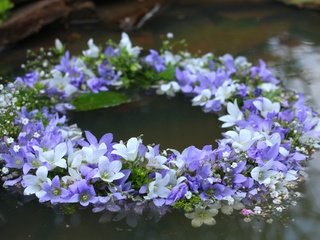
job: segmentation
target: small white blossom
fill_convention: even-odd
[[[18,151],[19,153],[20,147],[19,145],[18,145],[16,145],[13,147],[13,151],[17,153]]]
[[[55,39],[55,47],[58,51],[62,52],[64,49],[64,47],[62,43],[59,39]]]
[[[7,167],[3,167],[1,170],[4,175],[5,173],[5,175],[9,173],[9,169]]]

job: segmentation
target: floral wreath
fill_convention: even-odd
[[[70,55],[60,41],[56,40],[55,47],[46,51],[42,49],[36,53],[29,52],[30,58],[23,67],[26,73],[13,82],[0,86],[0,161],[3,186],[7,188],[21,189],[25,195],[35,195],[41,203],[47,202],[53,205],[64,206],[66,211],[80,206],[92,208],[94,212],[108,211],[118,212],[130,209],[136,214],[142,214],[148,209],[158,210],[161,216],[172,208],[182,209],[195,227],[215,224],[214,216],[220,212],[229,215],[236,209],[248,222],[255,216],[264,217],[296,204],[295,198],[301,194],[296,189],[299,182],[305,178],[306,162],[314,150],[319,147],[320,123],[318,115],[305,104],[304,96],[285,89],[261,59],[256,67],[242,57],[234,58],[228,54],[218,58],[211,53],[200,56],[195,56],[185,51],[174,52],[173,34],[168,34],[160,51],[151,50],[147,55],[141,56],[141,47],[133,47],[127,34],[123,33],[119,45],[109,41],[106,48],[97,47],[91,38],[88,43],[89,48],[78,57]],[[217,113],[225,131],[215,150],[210,144],[201,149],[191,146],[180,152],[174,149],[160,150],[158,145],[143,145],[141,137],[132,137],[126,142],[114,142],[112,134],[106,134],[99,140],[88,131],[83,132],[75,125],[68,125],[66,112],[71,109],[86,110],[91,108],[114,105],[129,101],[128,93],[143,89],[155,89],[156,93],[171,96],[181,93],[190,98],[193,106],[201,106],[204,111]]]

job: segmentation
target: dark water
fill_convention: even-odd
[[[206,4],[190,4],[172,5],[165,9],[160,17],[150,21],[141,29],[131,34],[133,42],[146,48],[157,48],[160,43],[160,35],[172,31],[177,38],[185,38],[189,44],[189,49],[194,52],[200,49],[204,52],[211,51],[218,55],[228,52],[234,55],[244,55],[255,62],[260,58],[266,59],[273,70],[285,83],[287,87],[306,93],[315,109],[320,109],[320,99],[318,95],[320,88],[320,12],[304,11],[273,3],[262,4],[212,5],[208,0]],[[228,216],[218,215],[216,226],[210,227],[192,228],[189,221],[182,214],[174,212],[167,215],[158,221],[142,219],[136,228],[129,228],[125,220],[107,222],[108,217],[82,210],[71,216],[63,216],[33,200],[15,196],[0,189],[0,240],[28,239],[41,240],[62,239],[193,239],[281,239],[296,240],[307,239],[320,240],[320,160],[316,153],[310,165],[310,181],[303,185],[305,197],[293,208],[285,213],[279,218],[275,217],[272,225],[261,222],[244,223],[239,216]],[[220,135],[219,125],[215,116],[202,113],[200,109],[191,107],[189,102],[182,98],[169,99],[145,95],[137,102],[111,109],[72,114],[71,119],[76,122],[84,129],[88,129],[98,135],[107,132],[113,132],[116,139],[124,139],[144,133],[145,143],[160,143],[164,148],[173,147],[180,149],[192,144],[200,147],[206,144],[213,144]],[[100,45],[108,38],[119,39],[120,33],[99,24],[84,26],[70,26],[66,31],[61,25],[53,26],[0,54],[0,71],[9,73],[24,61],[26,48],[36,49],[40,46],[50,46],[57,37],[67,42],[72,51],[77,52],[86,45],[86,41],[92,36]]]

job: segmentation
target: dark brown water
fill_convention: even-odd
[[[260,58],[266,59],[273,70],[285,83],[287,87],[306,93],[314,107],[320,110],[320,100],[318,92],[320,91],[320,12],[304,11],[274,3],[250,5],[241,3],[236,6],[210,4],[210,0],[205,4],[190,4],[172,5],[165,10],[161,16],[150,21],[141,29],[131,34],[133,42],[146,48],[157,48],[161,42],[159,36],[171,31],[178,38],[185,38],[189,44],[189,49],[195,53],[199,48],[202,52],[213,51],[216,55],[228,53],[247,56],[249,60],[256,62]],[[320,161],[317,153],[310,167],[310,181],[304,185],[305,196],[296,207],[283,214],[281,219],[275,218],[272,224],[254,222],[245,223],[237,216],[228,217],[218,214],[216,226],[197,229],[192,228],[189,221],[180,213],[169,214],[157,222],[150,220],[141,220],[136,228],[129,228],[125,220],[106,222],[106,217],[86,211],[81,211],[71,216],[63,216],[37,202],[12,195],[0,189],[0,240],[32,239],[36,240],[93,239],[235,239],[285,239],[292,240],[311,239],[320,240]],[[116,139],[124,139],[144,133],[145,143],[161,143],[163,148],[172,147],[180,149],[192,144],[200,147],[206,144],[212,144],[220,135],[219,125],[215,116],[202,113],[200,109],[192,107],[186,99],[180,97],[169,100],[162,97],[144,96],[137,102],[111,109],[72,114],[71,118],[84,129],[88,129],[99,135],[105,132],[113,132]],[[0,71],[10,73],[24,60],[26,48],[36,49],[40,46],[50,47],[56,37],[66,41],[74,53],[85,47],[88,38],[93,38],[102,45],[109,37],[118,41],[120,33],[102,25],[96,24],[84,26],[70,26],[67,31],[58,25],[45,30],[8,50],[0,54]]]

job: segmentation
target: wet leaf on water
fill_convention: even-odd
[[[94,93],[89,93],[83,94],[73,99],[72,103],[76,110],[79,111],[85,111],[103,108],[106,108],[116,106],[121,104],[130,102],[131,100],[125,93],[107,91],[106,92]]]

